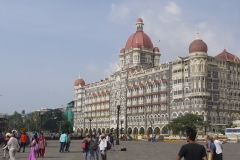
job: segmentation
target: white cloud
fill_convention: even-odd
[[[169,2],[169,3],[165,8],[166,12],[169,13],[177,15],[181,14],[181,8],[174,2]]]
[[[105,68],[105,72],[106,76],[109,76],[111,74],[115,71],[116,71],[117,67],[118,69],[118,63],[120,62],[117,61],[115,62],[111,62],[110,61],[109,66],[106,70]]]
[[[128,6],[124,4],[120,5],[111,4],[111,8],[109,18],[110,22],[111,21],[119,23],[126,22],[127,18],[128,17],[129,17],[130,12],[130,8],[128,8]]]
[[[89,65],[88,63],[87,70],[88,70],[92,72],[98,71],[97,70],[97,66],[95,64],[91,63]]]

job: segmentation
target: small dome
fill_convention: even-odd
[[[153,50],[153,52],[160,52],[159,48],[157,47],[156,46]]]
[[[144,21],[140,18],[138,18],[137,21],[138,24],[139,22],[142,23]]]
[[[78,85],[85,86],[85,82],[82,78],[78,78],[74,83],[74,86],[80,86]]]
[[[125,48],[123,48],[120,50],[120,54],[125,53]]]
[[[221,53],[214,57],[218,58],[217,59],[229,61],[234,61],[235,59],[240,60],[237,56],[226,51],[228,50],[224,49],[222,53]]]
[[[207,52],[208,50],[208,48],[205,42],[200,39],[197,39],[195,40],[190,44],[189,49],[189,53],[198,52]]]

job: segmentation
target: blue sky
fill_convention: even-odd
[[[144,30],[150,37],[154,45],[160,47],[161,57],[161,63],[171,61],[178,55],[183,57],[188,55],[188,49],[189,45],[195,38],[196,26],[199,25],[200,38],[204,40],[208,46],[208,54],[214,56],[221,52],[225,45],[228,52],[232,53],[240,57],[240,50],[239,46],[240,42],[240,1],[236,0],[225,1],[221,0],[207,0],[197,1],[179,0],[175,1],[163,0],[152,0],[146,1],[140,0],[84,1],[75,0],[69,1],[57,0],[47,1],[49,0],[33,1],[28,0],[14,1],[6,1],[0,1],[0,76],[1,74],[0,93],[0,113],[7,113],[11,114],[15,111],[21,112],[24,108],[28,112],[42,108],[54,108],[64,106],[69,102],[73,100],[73,84],[81,71],[81,77],[88,83],[95,82],[106,77],[116,69],[118,62],[118,56],[121,49],[125,44],[130,35],[135,32],[135,24],[137,19],[140,14],[144,22]]]

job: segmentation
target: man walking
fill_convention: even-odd
[[[94,135],[93,135],[92,139],[94,143],[93,146],[93,150],[94,158],[95,160],[99,160],[99,138]]]
[[[69,131],[67,134],[67,141],[65,150],[66,152],[70,152],[69,149],[71,141],[71,135]]]
[[[90,138],[89,137],[89,133],[86,134],[86,139],[85,137],[82,143],[83,154],[84,160],[87,160],[88,158],[89,155],[90,157],[89,150],[90,152],[89,147],[90,143],[89,145]]]
[[[62,153],[60,152],[64,152],[64,148],[67,142],[67,134],[66,136],[65,132],[63,132],[60,137],[60,148],[59,152]]]
[[[185,160],[207,160],[207,156],[205,148],[202,145],[195,143],[196,133],[197,132],[192,129],[188,129],[186,132],[186,139],[188,143],[188,144],[183,145],[180,150],[176,159],[176,160],[180,160],[183,156]]]
[[[107,141],[105,137],[105,134],[102,134],[101,136],[101,140],[99,145],[101,157],[102,160],[106,160],[107,158],[106,152],[107,150]]]
[[[23,147],[23,152],[25,152],[25,148],[26,144],[27,136],[25,132],[25,130],[21,135],[21,139],[20,152],[22,147]]]
[[[214,138],[214,142],[216,149],[216,160],[222,160],[223,159],[222,150],[223,152],[222,148],[222,144],[226,143],[228,141],[226,139],[221,142],[219,139],[218,135],[215,135]]]

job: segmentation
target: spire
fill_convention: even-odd
[[[140,16],[137,20],[136,27],[138,32],[139,31],[143,31],[143,25],[144,25],[143,21],[141,17]]]
[[[196,32],[196,39],[200,39],[199,36],[199,32],[198,27],[197,25]]]
[[[79,73],[79,79],[81,79],[81,70]]]

